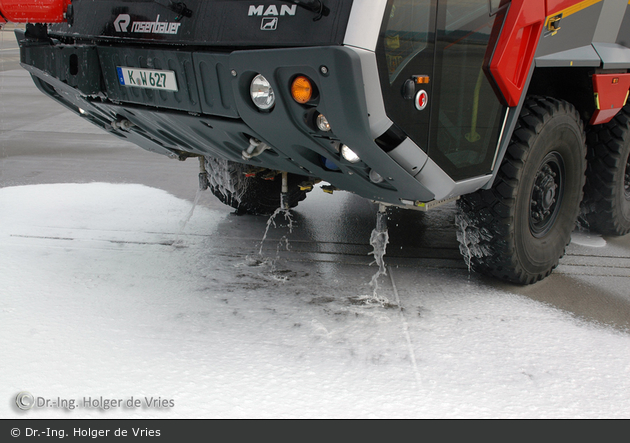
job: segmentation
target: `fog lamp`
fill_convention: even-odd
[[[329,132],[331,129],[330,125],[327,119],[323,114],[319,114],[317,117],[316,122],[318,129],[324,132]]]
[[[376,184],[381,183],[384,181],[383,177],[375,171],[372,168],[369,173],[369,177],[370,181]]]
[[[351,163],[356,163],[360,161],[360,159],[358,155],[346,145],[344,143],[341,147],[341,153],[344,159]]]

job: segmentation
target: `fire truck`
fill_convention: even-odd
[[[514,283],[531,284],[549,275],[560,262],[579,215],[591,230],[607,235],[626,235],[630,230],[630,107],[626,105],[630,86],[630,3],[626,0],[170,0],[0,0],[0,15],[4,21],[27,22],[25,29],[16,31],[22,65],[42,92],[113,136],[175,159],[200,158],[202,186],[242,213],[267,214],[282,206],[295,207],[320,180],[327,191],[345,190],[385,206],[425,210],[456,200],[460,248],[472,269]]]

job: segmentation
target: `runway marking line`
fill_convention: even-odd
[[[411,338],[409,332],[409,327],[403,311],[397,287],[395,283],[393,274],[391,266],[387,266],[387,271],[389,275],[396,300],[396,302],[398,305],[403,327],[404,334],[406,339],[408,351],[410,356],[415,378],[419,389],[422,383],[422,382],[419,370],[417,364],[415,353],[411,342]]]

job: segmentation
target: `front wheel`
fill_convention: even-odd
[[[492,188],[464,196],[459,202],[457,220],[460,230],[458,237],[461,251],[470,267],[480,272],[519,284],[531,284],[549,275],[564,254],[577,218],[585,179],[586,151],[583,124],[575,108],[569,103],[551,98],[529,97],[523,107],[506,154]]]
[[[223,203],[237,210],[237,213],[256,215],[270,215],[281,206],[281,196],[282,184],[280,179],[270,174],[266,178],[264,172],[250,175],[248,166],[240,163],[209,157],[205,157],[205,168],[208,174],[209,187],[212,193]],[[306,191],[300,189],[299,184],[308,178],[295,174],[288,174],[289,189],[288,198],[289,207],[294,207],[306,197]]]

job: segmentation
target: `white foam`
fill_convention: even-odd
[[[607,243],[600,235],[591,233],[585,233],[576,231],[571,234],[571,242],[577,245],[589,247],[596,247],[598,248],[605,247]]]

